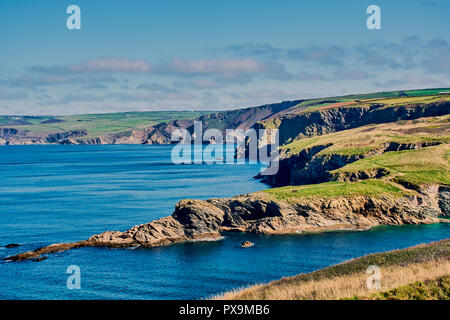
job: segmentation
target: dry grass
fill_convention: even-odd
[[[366,272],[360,272],[353,274],[325,279],[313,280],[302,283],[293,283],[285,282],[281,285],[274,286],[270,284],[253,286],[249,288],[225,293],[214,298],[220,300],[243,299],[254,300],[258,299],[279,300],[332,300],[367,296],[375,293],[389,290],[418,281],[424,281],[450,275],[450,260],[447,258],[419,263],[415,263],[403,266],[400,265],[381,268],[381,288],[378,290],[368,290],[366,283],[369,276]]]

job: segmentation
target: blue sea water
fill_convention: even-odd
[[[172,165],[170,158],[171,146],[5,146],[0,148],[0,258],[54,243],[78,241],[106,230],[125,230],[135,225],[170,215],[176,202],[184,198],[206,199],[212,197],[225,197],[261,190],[268,187],[252,178],[259,172],[260,165],[221,164],[211,165]],[[44,262],[0,262],[0,299],[201,299],[231,289],[272,280],[285,276],[311,271],[369,253],[391,250],[448,238],[450,233],[450,224],[380,227],[365,232],[334,232],[312,235],[269,236],[248,234],[226,233],[223,240],[212,242],[196,242],[149,249],[124,249],[84,248],[51,255]],[[67,289],[67,268],[71,265],[78,265],[81,271],[81,290]],[[247,240],[254,242],[254,247],[242,249],[240,243]],[[3,246],[10,243],[19,243],[21,247],[8,249]]]

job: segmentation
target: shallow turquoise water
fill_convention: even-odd
[[[184,198],[198,198],[223,197],[265,189],[265,185],[252,178],[259,170],[259,165],[172,165],[170,161],[170,146],[0,146],[0,244],[19,243],[21,247],[12,249],[0,248],[0,258],[23,251],[58,242],[77,241],[107,230],[125,230],[133,226],[171,214],[177,201]],[[221,241],[188,243],[153,249],[120,249],[86,248],[53,255],[43,262],[0,263],[0,299],[200,299],[227,290],[255,283],[265,282],[285,276],[311,271],[369,253],[390,250],[447,238],[450,233],[450,223],[424,226],[379,227],[366,232],[336,232],[303,236],[269,236],[229,233]],[[66,286],[66,267],[77,264],[81,269],[81,290],[69,290]],[[245,240],[254,241],[255,247],[241,249],[238,245]]]

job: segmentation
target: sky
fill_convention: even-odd
[[[70,114],[165,110],[225,110],[290,100],[382,91],[424,88],[450,87],[450,1],[442,0],[370,0],[327,1],[323,0],[189,0],[126,0],[0,0],[0,115],[65,115]],[[381,29],[368,30],[366,22],[370,15],[366,11],[369,5],[377,5],[381,12]],[[81,12],[81,29],[68,29],[66,22],[70,15],[65,12],[69,5],[77,5]]]

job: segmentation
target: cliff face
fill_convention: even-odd
[[[0,145],[21,145],[44,144],[69,144],[76,143],[76,139],[78,139],[87,135],[87,130],[75,130],[46,135],[43,136],[35,135],[26,130],[20,130],[12,128],[0,128]]]
[[[380,179],[392,174],[398,177],[398,182],[406,175],[422,171],[419,175],[428,172],[430,176],[434,175],[435,169],[439,167],[442,173],[441,177],[447,177],[448,163],[445,155],[448,151],[450,138],[450,124],[448,114],[440,117],[435,116],[380,124],[373,124],[299,140],[295,141],[280,148],[279,171],[274,175],[258,175],[264,182],[276,187],[290,185],[302,185],[315,184],[332,181],[342,181],[353,182],[371,178]],[[433,113],[447,112],[450,110],[436,108]],[[409,185],[403,185],[408,188],[414,189],[415,180]],[[444,179],[440,181],[445,184],[449,182]],[[431,159],[440,159],[434,163]],[[434,181],[430,178],[425,183]],[[420,167],[418,163],[425,164]],[[425,165],[428,161],[429,166]]]
[[[198,121],[202,123],[203,130],[216,129],[221,130],[224,137],[226,129],[249,129],[257,122],[277,114],[299,103],[301,101],[289,101],[280,103],[248,108],[209,114],[190,120],[176,120],[158,124],[141,130],[135,130],[130,133],[125,133],[121,135],[114,135],[104,136],[97,139],[92,139],[84,142],[90,144],[171,144],[171,135],[177,129],[186,129],[192,134],[194,130],[194,121]]]
[[[387,107],[379,104],[375,104],[370,106],[352,107],[338,107],[297,114],[289,114],[278,118],[274,120],[258,122],[254,125],[255,129],[273,128],[275,126],[279,131],[281,145],[300,139],[346,130],[370,124],[378,124],[406,120],[418,119],[422,117],[441,116],[450,113],[450,101],[442,101],[425,104],[414,104],[402,106]]]
[[[205,130],[212,128],[221,130],[224,134],[226,129],[263,129],[276,127],[280,133],[280,146],[296,140],[359,127],[365,125],[415,119],[422,117],[438,116],[448,114],[450,110],[450,101],[445,101],[422,104],[415,104],[393,107],[388,107],[378,104],[367,106],[355,106],[337,107],[309,112],[293,113],[292,109],[303,100],[297,100],[243,109],[213,113],[189,120],[174,120],[141,129],[90,138],[85,137],[90,133],[86,130],[75,130],[46,135],[33,134],[26,130],[20,130],[12,128],[0,127],[0,144],[130,144],[171,144],[171,133],[177,129],[186,129],[192,133],[194,121],[201,121]]]
[[[31,135],[26,131],[13,128],[2,127],[1,129],[0,127],[0,145],[15,144],[32,144],[36,143],[39,144],[43,142],[43,139],[40,137],[35,137]]]

